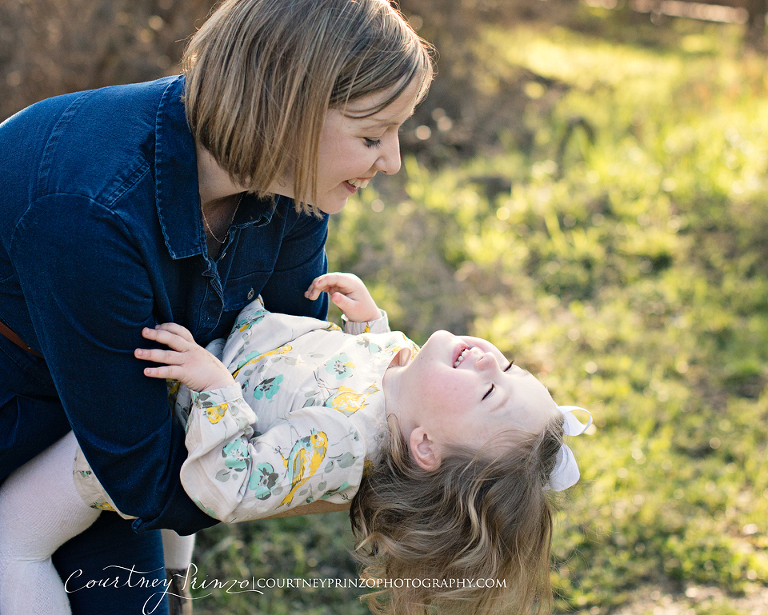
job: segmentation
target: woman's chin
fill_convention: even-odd
[[[348,196],[342,199],[338,198],[321,198],[315,206],[318,209],[322,212],[329,215],[339,213],[343,209],[347,202]]]

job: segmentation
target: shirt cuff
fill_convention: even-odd
[[[357,335],[365,333],[386,333],[390,332],[387,313],[380,309],[381,317],[373,321],[361,322],[354,322],[349,320],[346,315],[342,315],[343,328],[344,332],[353,335]]]
[[[202,400],[215,404],[232,403],[242,398],[242,389],[239,383],[235,382],[222,388],[198,392],[194,391],[190,391],[192,402],[201,405]]]

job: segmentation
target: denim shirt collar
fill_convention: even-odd
[[[183,97],[185,77],[181,75],[170,80],[163,94],[157,111],[155,131],[155,193],[158,215],[166,245],[172,258],[177,259],[207,253],[205,236],[202,224],[200,199],[198,188],[197,159],[194,141],[186,119]],[[283,209],[293,204],[293,200],[285,197],[260,200],[250,194],[245,196],[234,222],[236,227],[268,224],[279,203]]]

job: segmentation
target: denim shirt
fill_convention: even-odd
[[[20,350],[12,381],[0,381],[0,397],[29,394],[30,389],[42,397],[58,397],[89,463],[120,509],[136,517],[135,530],[169,526],[185,534],[214,523],[195,507],[179,485],[179,469],[186,457],[183,428],[172,420],[165,382],[143,376],[145,364],[133,357],[134,348],[151,346],[141,335],[141,328],[172,321],[186,326],[201,345],[227,335],[239,310],[260,293],[270,311],[325,318],[328,298],[310,302],[302,296],[313,278],[326,271],[327,220],[296,212],[291,198],[260,200],[247,194],[241,203],[220,256],[215,261],[208,254],[201,212],[194,142],[186,121],[183,103],[184,76],[54,97],[33,105],[0,124],[0,319],[45,359],[38,359]],[[19,422],[39,420],[34,416],[24,416],[22,403]],[[29,455],[39,452],[31,442]]]

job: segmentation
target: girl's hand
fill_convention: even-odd
[[[225,366],[214,356],[195,342],[190,332],[182,326],[174,323],[158,324],[154,329],[144,328],[141,333],[144,338],[166,345],[171,350],[157,349],[136,349],[134,353],[138,359],[165,364],[158,367],[148,367],[144,369],[144,375],[153,378],[178,380],[192,390],[198,392],[226,387],[235,381]]]
[[[329,292],[330,299],[351,322],[369,322],[381,318],[381,313],[364,284],[357,276],[347,273],[327,273],[315,279],[305,293],[305,297],[311,300],[317,299],[321,292]]]

